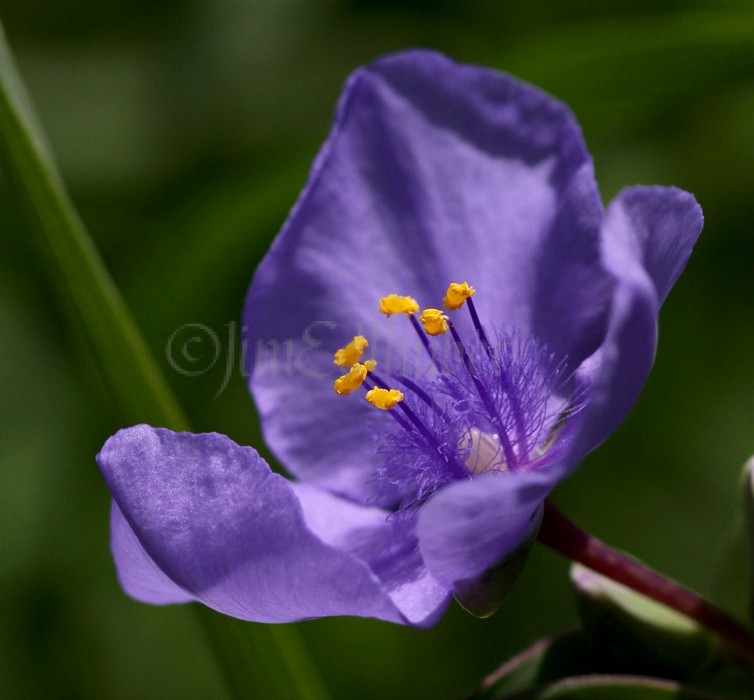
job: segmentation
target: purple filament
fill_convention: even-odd
[[[481,343],[487,354],[491,359],[492,355],[492,350],[488,339],[479,318],[473,301],[471,297],[468,297],[466,301],[468,309],[472,319],[473,324],[476,330]]]
[[[413,314],[408,316],[408,317],[424,348],[430,358],[438,371],[442,370],[441,366],[437,358],[430,345],[429,339],[421,326],[419,322]]]
[[[500,421],[499,415],[489,394],[474,367],[470,357],[456,329],[452,322],[448,321],[448,326],[467,370],[480,397],[488,410],[490,417],[498,431],[498,435],[505,455],[506,462],[510,470],[514,470],[517,464],[517,460],[513,448],[506,430]]]

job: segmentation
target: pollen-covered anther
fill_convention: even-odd
[[[443,300],[444,305],[447,310],[452,311],[461,308],[468,298],[474,295],[476,290],[464,281],[463,283],[451,283]]]
[[[359,335],[354,337],[352,341],[344,348],[337,350],[334,356],[334,364],[339,367],[346,368],[351,367],[360,361],[369,343],[364,336]]]
[[[429,335],[434,336],[443,334],[447,332],[449,328],[447,318],[443,312],[438,309],[428,308],[422,312],[420,319],[425,331]]]
[[[395,314],[402,314],[409,316],[419,311],[419,306],[415,299],[409,296],[401,296],[392,294],[380,299],[380,306],[379,311],[389,317]]]
[[[343,375],[334,381],[334,386],[335,392],[339,395],[344,396],[361,387],[366,379],[369,368],[374,369],[377,363],[372,360],[368,360],[365,364],[355,363],[349,370],[347,374]]]
[[[404,394],[396,389],[379,388],[374,388],[367,392],[366,399],[371,405],[380,410],[389,410],[393,408],[404,399]]]

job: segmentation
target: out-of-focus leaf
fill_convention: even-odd
[[[308,700],[325,700],[328,696],[320,681],[318,672],[310,660],[307,650],[291,625],[265,625],[249,623],[222,616],[201,605],[192,605],[195,618],[217,655],[226,682],[233,697],[245,700],[249,698],[304,698]]]
[[[745,464],[741,477],[742,504],[735,514],[723,541],[716,564],[714,576],[715,598],[731,613],[741,618],[751,615],[754,610],[754,578],[751,565],[754,560],[754,485],[752,481],[752,470],[754,470],[754,457]]]
[[[568,632],[539,641],[507,662],[484,680],[480,686],[468,696],[469,700],[508,700],[572,698],[578,700],[659,700],[668,698],[694,700],[721,698],[716,692],[685,686],[675,681],[647,676],[607,673],[604,659],[595,652],[594,640],[580,630]]]
[[[74,324],[81,329],[102,377],[109,387],[120,413],[127,422],[147,421],[180,430],[185,428],[187,424],[164,379],[157,369],[143,340],[99,256],[70,200],[32,108],[0,26],[0,151],[10,183],[18,199],[23,202],[50,255],[50,270],[60,296],[68,300]]]
[[[749,616],[751,621],[754,621],[754,457],[747,462],[744,471],[745,511],[746,524],[745,533],[748,544],[748,556],[746,564],[748,583],[749,605]]]
[[[0,151],[16,196],[25,204],[50,253],[51,271],[60,295],[68,299],[73,321],[83,332],[102,376],[116,401],[122,418],[127,422],[148,422],[178,430],[186,429],[187,422],[98,254],[69,198],[33,112],[3,32],[0,27]],[[274,629],[268,626],[246,626],[245,633],[253,644],[229,646],[218,642],[227,638],[221,631],[226,626],[230,631],[235,622],[201,610],[198,616],[210,638],[228,687],[235,697],[244,698],[254,694],[265,697],[324,697],[324,692],[313,667],[305,657],[305,650],[291,628]],[[261,667],[265,670],[244,675],[243,670]],[[257,654],[261,648],[267,652],[261,664]]]
[[[687,99],[696,99],[707,90],[718,86],[723,75],[728,82],[736,75],[750,74],[753,67],[754,14],[749,11],[689,11],[642,17],[617,17],[577,22],[565,27],[557,26],[535,38],[529,38],[506,56],[506,68],[566,99],[582,118],[582,124],[588,132],[600,133],[619,122],[624,132],[630,123],[641,126]]]
[[[588,637],[580,630],[566,632],[539,640],[529,647],[512,658],[485,679],[480,686],[469,697],[479,700],[507,697],[511,694],[572,675],[596,672],[593,658],[590,652],[590,643]]]
[[[159,221],[160,231],[143,239],[144,254],[128,259],[124,275],[135,306],[152,309],[148,323],[164,328],[178,318],[184,323],[190,313],[190,320],[207,320],[196,316],[217,305],[217,297],[227,292],[217,286],[218,275],[234,284],[240,279],[248,286],[254,269],[282,224],[304,182],[314,150],[296,154],[263,168],[250,175],[235,172],[201,191],[184,198],[178,207]],[[156,285],[172,300],[171,304],[155,308],[151,303]]]
[[[574,563],[571,568],[571,579],[576,592],[578,606],[587,632],[600,646],[601,652],[611,655],[618,662],[643,673],[679,676],[690,674],[710,660],[717,647],[715,638],[710,632],[689,618],[592,571],[582,565]]]
[[[655,700],[721,700],[719,695],[696,689],[685,687],[679,683],[650,677],[609,675],[595,676],[570,677],[554,683],[514,694],[492,696],[502,700]]]

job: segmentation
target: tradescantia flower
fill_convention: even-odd
[[[579,128],[568,109],[545,94],[502,73],[457,63],[432,52],[412,51],[383,58],[351,76],[339,105],[334,129],[315,162],[304,191],[251,283],[245,313],[249,381],[268,445],[295,480],[275,474],[255,451],[218,434],[194,435],[141,426],[125,429],[108,440],[97,460],[112,494],[112,548],[122,587],[135,599],[158,604],[196,601],[241,619],[275,623],[331,615],[357,615],[419,626],[433,625],[454,595],[471,608],[496,585],[494,573],[521,556],[535,535],[545,496],[621,423],[635,402],[654,360],[658,309],[681,272],[702,227],[702,212],[691,195],[675,188],[635,187],[622,191],[605,212]]]

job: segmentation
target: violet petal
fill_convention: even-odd
[[[617,280],[606,339],[603,345],[585,368],[591,384],[590,398],[583,430],[577,450],[584,454],[596,447],[608,437],[626,417],[638,398],[653,364],[657,339],[657,315],[664,299],[683,269],[702,228],[703,220],[701,209],[692,195],[676,188],[650,187],[634,187],[622,191],[609,208],[603,228],[603,256],[606,267]]]
[[[519,547],[531,534],[532,528],[538,525],[537,514],[543,503],[542,489],[525,488],[532,481],[541,484],[542,473],[529,472],[514,474],[489,473],[468,481],[455,483],[439,492],[428,501],[421,510],[417,529],[421,552],[433,576],[444,585],[452,586],[456,582],[477,577],[501,561],[505,556]]]
[[[377,314],[378,298],[390,293],[413,294],[421,305],[437,306],[449,282],[469,280],[479,291],[474,301],[485,324],[525,336],[534,333],[575,364],[595,350],[602,338],[611,287],[599,261],[599,225],[602,209],[581,133],[568,108],[545,94],[500,72],[456,63],[434,52],[410,51],[382,59],[352,75],[339,104],[335,126],[315,163],[306,186],[283,229],[257,271],[247,298],[245,316],[247,359],[251,390],[259,408],[266,440],[280,460],[293,474],[354,498],[369,498],[368,480],[377,467],[369,432],[369,407],[334,395],[332,352],[359,332],[371,340],[370,356],[389,365],[394,354],[420,347],[404,318],[383,319]]]
[[[121,431],[107,441],[97,460],[117,505],[139,543],[160,571],[176,586],[209,607],[241,619],[263,622],[285,622],[320,616],[351,615],[406,622],[367,565],[349,553],[324,543],[306,526],[300,504],[287,481],[272,471],[253,449],[240,447],[223,435],[177,433],[141,425]],[[115,556],[121,580],[135,580],[145,572],[145,555],[124,551],[127,535],[113,540],[118,549]],[[148,571],[151,583],[160,578]],[[164,585],[158,595],[170,593]]]

